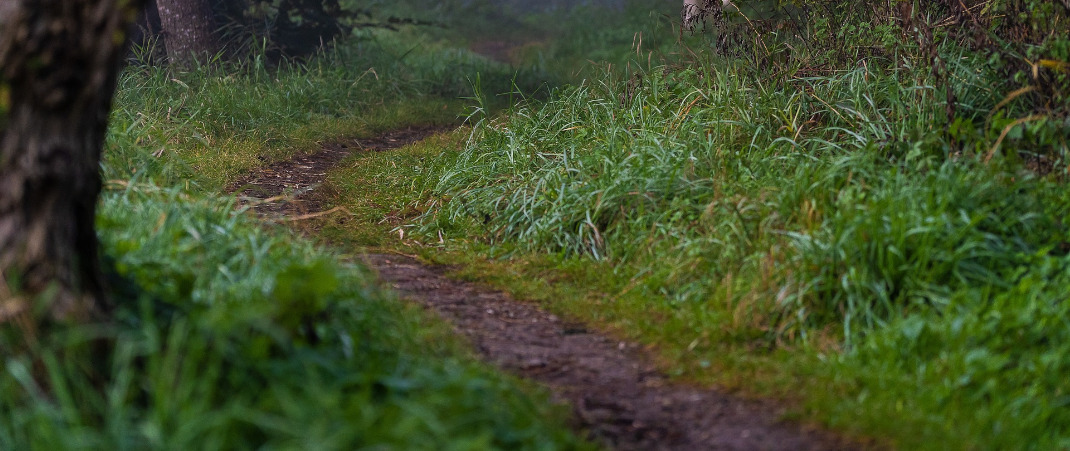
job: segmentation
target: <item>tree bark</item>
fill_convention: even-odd
[[[15,322],[26,328],[46,319],[35,313],[33,302],[45,302],[43,314],[58,322],[83,322],[107,314],[94,225],[97,201],[101,186],[99,166],[108,117],[130,21],[136,19],[139,0],[0,0],[0,323]]]
[[[139,14],[132,32],[131,38],[131,42],[136,45],[144,45],[161,34],[161,24],[157,6],[155,0],[148,0],[145,4],[143,11]]]
[[[170,63],[183,67],[188,67],[197,62],[206,62],[221,49],[221,45],[215,33],[215,24],[213,11],[208,0],[157,0],[158,13],[161,23],[165,45]]]

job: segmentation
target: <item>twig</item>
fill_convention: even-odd
[[[268,203],[283,200],[293,200],[295,196],[292,194],[285,194],[264,199],[260,199],[255,197],[251,197],[243,196],[238,198],[243,202],[242,207],[254,207]]]
[[[1024,123],[1046,118],[1048,117],[1043,114],[1035,114],[1030,116],[1016,120],[1004,128],[996,142],[986,155],[983,161],[987,164],[991,159],[999,148],[1004,139],[1013,128]]]
[[[111,190],[126,189],[144,193],[156,193],[167,192],[167,190],[156,185],[145,183],[136,184],[128,182],[129,181],[114,179],[116,180],[109,180],[104,182],[105,189]],[[184,192],[178,192],[176,196],[185,200],[191,200],[190,196]]]
[[[292,217],[288,217],[277,220],[277,222],[289,222],[305,220],[323,216],[334,213],[340,211],[346,212],[348,214],[352,215],[352,213],[343,207],[336,207],[329,210],[324,211],[315,213],[308,214]]]
[[[695,92],[699,93],[699,96],[694,99],[684,108],[680,112],[669,128],[670,131],[675,131],[678,127],[682,125],[685,120],[687,115],[691,110],[697,103],[705,98],[700,91],[696,90]]]

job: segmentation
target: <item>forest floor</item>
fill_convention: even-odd
[[[557,399],[572,405],[576,427],[613,450],[832,450],[870,448],[819,428],[784,419],[786,410],[775,401],[746,398],[719,390],[675,382],[656,368],[653,350],[618,340],[582,324],[563,319],[529,303],[487,287],[449,277],[456,268],[427,264],[416,258],[400,254],[370,253],[361,258],[380,275],[381,282],[397,291],[402,298],[418,303],[451,323],[458,334],[467,338],[484,360],[520,377],[549,386]],[[383,152],[402,148],[449,129],[427,126],[403,128],[368,139],[339,140],[323,144],[320,150],[261,168],[231,185],[228,191],[237,192],[266,220],[301,225],[307,219],[345,213],[340,207],[331,208],[330,194],[317,191],[330,169],[355,152]],[[301,233],[316,234],[316,227],[296,226]]]

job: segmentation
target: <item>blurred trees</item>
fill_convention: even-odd
[[[253,53],[262,54],[272,60],[307,56],[357,27],[388,27],[404,23],[419,23],[419,21],[394,17],[378,20],[372,18],[380,8],[375,2],[360,2],[349,0],[238,0],[155,0],[148,11],[139,19],[139,44],[144,47],[161,46],[156,51],[167,56],[172,63],[183,65],[206,57],[241,58]]]
[[[307,56],[340,37],[349,35],[356,29],[394,29],[407,25],[434,26],[464,30],[473,23],[472,17],[504,17],[510,14],[588,4],[619,4],[621,0],[562,0],[536,4],[514,0],[254,0],[151,0],[146,13],[139,18],[138,43],[143,50],[155,48],[156,54],[150,56],[141,51],[142,62],[150,62],[165,55],[175,62],[184,63],[187,54],[208,54],[226,59],[239,59],[254,54],[265,56],[270,61]]]
[[[368,13],[361,8],[353,7],[344,8],[337,0],[223,0],[216,3],[217,25],[234,48],[250,47],[267,52],[271,58],[305,56],[330,43],[336,38],[350,31],[355,18]]]
[[[705,0],[684,0],[684,29],[696,29],[700,26],[710,33],[712,50],[721,55],[748,60],[752,67],[772,67],[779,74],[875,63],[901,67],[925,68],[931,72],[936,86],[945,93],[949,122],[955,119],[958,102],[949,66],[955,60],[967,56],[991,74],[998,92],[1007,94],[1022,89],[1028,90],[1014,95],[1018,103],[1030,103],[1034,112],[1055,112],[1054,118],[1066,118],[1070,113],[1070,11],[1070,0],[751,0],[728,2]]]

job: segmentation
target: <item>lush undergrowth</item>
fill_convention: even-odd
[[[653,67],[627,79],[613,72],[555,92],[549,101],[528,103],[476,127],[461,152],[413,153],[404,160],[420,181],[409,195],[408,213],[422,216],[394,233],[420,237],[409,246],[454,244],[485,255],[510,257],[515,263],[487,267],[515,269],[529,280],[503,282],[572,314],[606,324],[627,335],[662,346],[667,366],[690,378],[763,388],[794,379],[795,385],[770,390],[803,401],[818,419],[846,430],[892,439],[903,448],[1055,449],[1070,446],[1070,418],[1067,414],[1070,318],[1070,261],[1066,218],[1070,216],[1070,196],[1065,184],[1070,124],[1061,106],[1023,121],[1032,107],[1017,95],[992,89],[993,66],[950,44],[940,49],[956,106],[956,119],[949,123],[945,92],[928,69],[874,59],[837,70],[770,74],[717,58],[695,67]],[[1062,66],[1053,63],[1048,69],[1057,80]]]
[[[540,449],[586,448],[555,420],[564,416],[517,388],[517,383],[471,361],[449,336],[449,329],[377,290],[366,272],[304,242],[264,228],[228,201],[191,197],[177,189],[163,189],[146,183],[118,186],[104,196],[99,222],[105,252],[115,262],[117,295],[116,324],[70,329],[44,337],[32,354],[5,361],[6,375],[0,384],[0,447],[7,449]]]
[[[117,96],[105,178],[127,178],[136,170],[147,170],[164,184],[194,179],[206,190],[217,191],[250,169],[304,151],[315,150],[322,141],[344,137],[365,136],[404,125],[459,123],[475,111],[465,110],[475,85],[485,92],[486,109],[492,110],[508,101],[508,93],[518,90],[529,92],[541,90],[543,76],[535,69],[518,70],[470,51],[412,30],[398,33],[369,32],[302,63],[292,62],[273,68],[259,59],[177,72],[164,67],[134,66],[125,71]]]
[[[459,35],[448,31],[359,32],[354,41],[304,62],[273,67],[259,61],[180,72],[150,67],[131,67],[121,80],[104,168],[108,186],[99,220],[117,303],[114,324],[49,332],[29,354],[7,358],[0,384],[0,448],[531,449],[585,448],[563,426],[542,395],[470,361],[445,328],[372,288],[360,267],[255,221],[217,193],[246,171],[334,140],[415,124],[470,123],[466,128],[397,152],[355,155],[332,174],[321,195],[353,214],[320,221],[326,238],[336,244],[395,248],[466,266],[459,275],[499,284],[561,312],[657,347],[663,366],[675,376],[798,400],[802,415],[850,433],[888,439],[903,449],[1058,449],[1070,447],[1070,347],[1070,233],[1070,193],[1065,186],[1070,126],[1064,105],[1065,64],[1028,49],[1034,75],[1019,80],[957,45],[935,47],[930,36],[896,50],[895,29],[885,24],[837,31],[837,39],[886,39],[888,46],[847,45],[836,62],[802,66],[795,53],[823,59],[814,48],[775,47],[791,27],[770,28],[752,43],[752,60],[718,52],[743,35],[728,35],[702,51],[672,46],[671,9],[638,3],[612,12],[580,9],[482,25],[482,40],[500,31],[547,30],[509,55],[522,63],[519,71],[449,43]],[[548,95],[542,81],[587,78]],[[495,117],[492,110],[522,94],[527,101]],[[939,70],[928,67],[919,47],[938,53]],[[682,65],[670,53],[695,59]]]
[[[467,114],[459,97],[470,95],[474,79],[493,93],[539,86],[512,68],[410,30],[397,34],[372,32],[303,63],[272,67],[257,61],[178,72],[166,68],[134,66],[122,74],[103,169],[108,188],[102,200],[98,226],[116,303],[111,323],[53,330],[39,336],[28,353],[6,354],[0,386],[0,449],[592,449],[568,431],[564,411],[552,405],[545,393],[475,362],[446,326],[378,289],[363,267],[292,236],[284,228],[266,226],[219,192],[248,170],[297,153],[317,150],[322,140],[364,136],[407,125],[457,123]],[[4,334],[4,347],[23,340]]]
[[[894,437],[906,448],[962,443],[964,447],[1049,449],[1066,446],[1070,431],[1065,402],[1070,349],[1062,344],[1070,331],[1068,234],[1063,222],[1070,212],[1068,192],[1058,177],[1041,177],[1006,158],[987,163],[972,154],[949,158],[930,132],[934,113],[903,102],[902,97],[926,96],[924,86],[868,73],[862,68],[831,77],[800,79],[796,88],[783,90],[718,71],[702,75],[649,73],[644,89],[622,104],[621,83],[589,84],[561,91],[552,101],[517,109],[501,122],[481,127],[465,151],[436,159],[438,165],[421,173],[432,198],[417,205],[426,210],[418,230],[433,240],[442,236],[494,244],[492,252],[548,253],[609,262],[616,280],[603,300],[565,308],[586,317],[605,320],[644,339],[680,348],[669,352],[685,359],[699,346],[753,350],[786,346],[800,353],[835,355],[816,376],[850,386],[805,394],[838,426]],[[690,356],[709,367],[709,353]],[[784,354],[775,354],[766,364],[779,363]],[[686,369],[696,364],[682,361],[672,365]],[[909,418],[889,424],[889,415]]]

